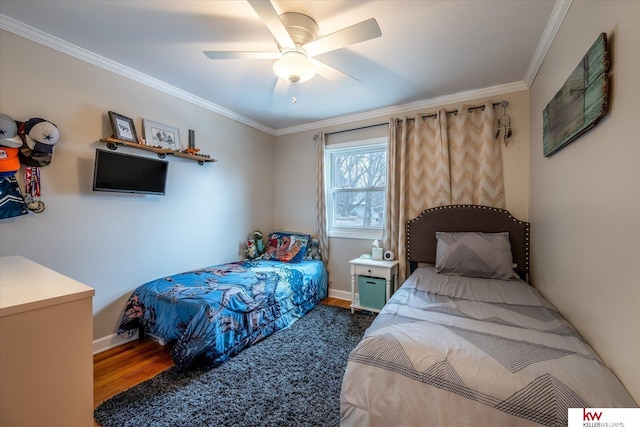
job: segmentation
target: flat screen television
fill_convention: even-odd
[[[165,191],[168,168],[168,162],[162,160],[111,151],[97,149],[94,168],[93,191],[99,191],[129,193],[164,195]]]

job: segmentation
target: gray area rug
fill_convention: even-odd
[[[357,312],[351,315],[350,310],[332,306],[319,305],[287,329],[280,331],[242,352],[215,369],[181,372],[173,367],[151,379],[115,396],[101,404],[95,411],[95,419],[102,427],[125,426],[261,426],[339,426],[339,398],[342,380],[349,353],[355,347],[374,318],[372,314]]]

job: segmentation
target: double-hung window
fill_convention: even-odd
[[[325,149],[325,175],[328,233],[330,237],[345,237],[350,238],[377,239],[381,238],[384,221],[386,189],[387,185],[387,137],[361,141],[329,145]]]

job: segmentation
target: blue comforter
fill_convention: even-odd
[[[154,280],[141,286],[134,291],[129,299],[118,331],[120,335],[131,337],[141,323],[145,331],[167,342],[174,341],[171,352],[175,363],[181,370],[194,366],[217,366],[247,347],[275,332],[288,326],[308,312],[327,296],[328,277],[323,261],[303,261],[299,263],[289,263],[261,260],[251,260],[218,265]]]

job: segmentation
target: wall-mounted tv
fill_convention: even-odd
[[[168,168],[168,162],[156,159],[111,151],[97,149],[94,168],[93,191],[100,191],[164,195],[165,191]]]

